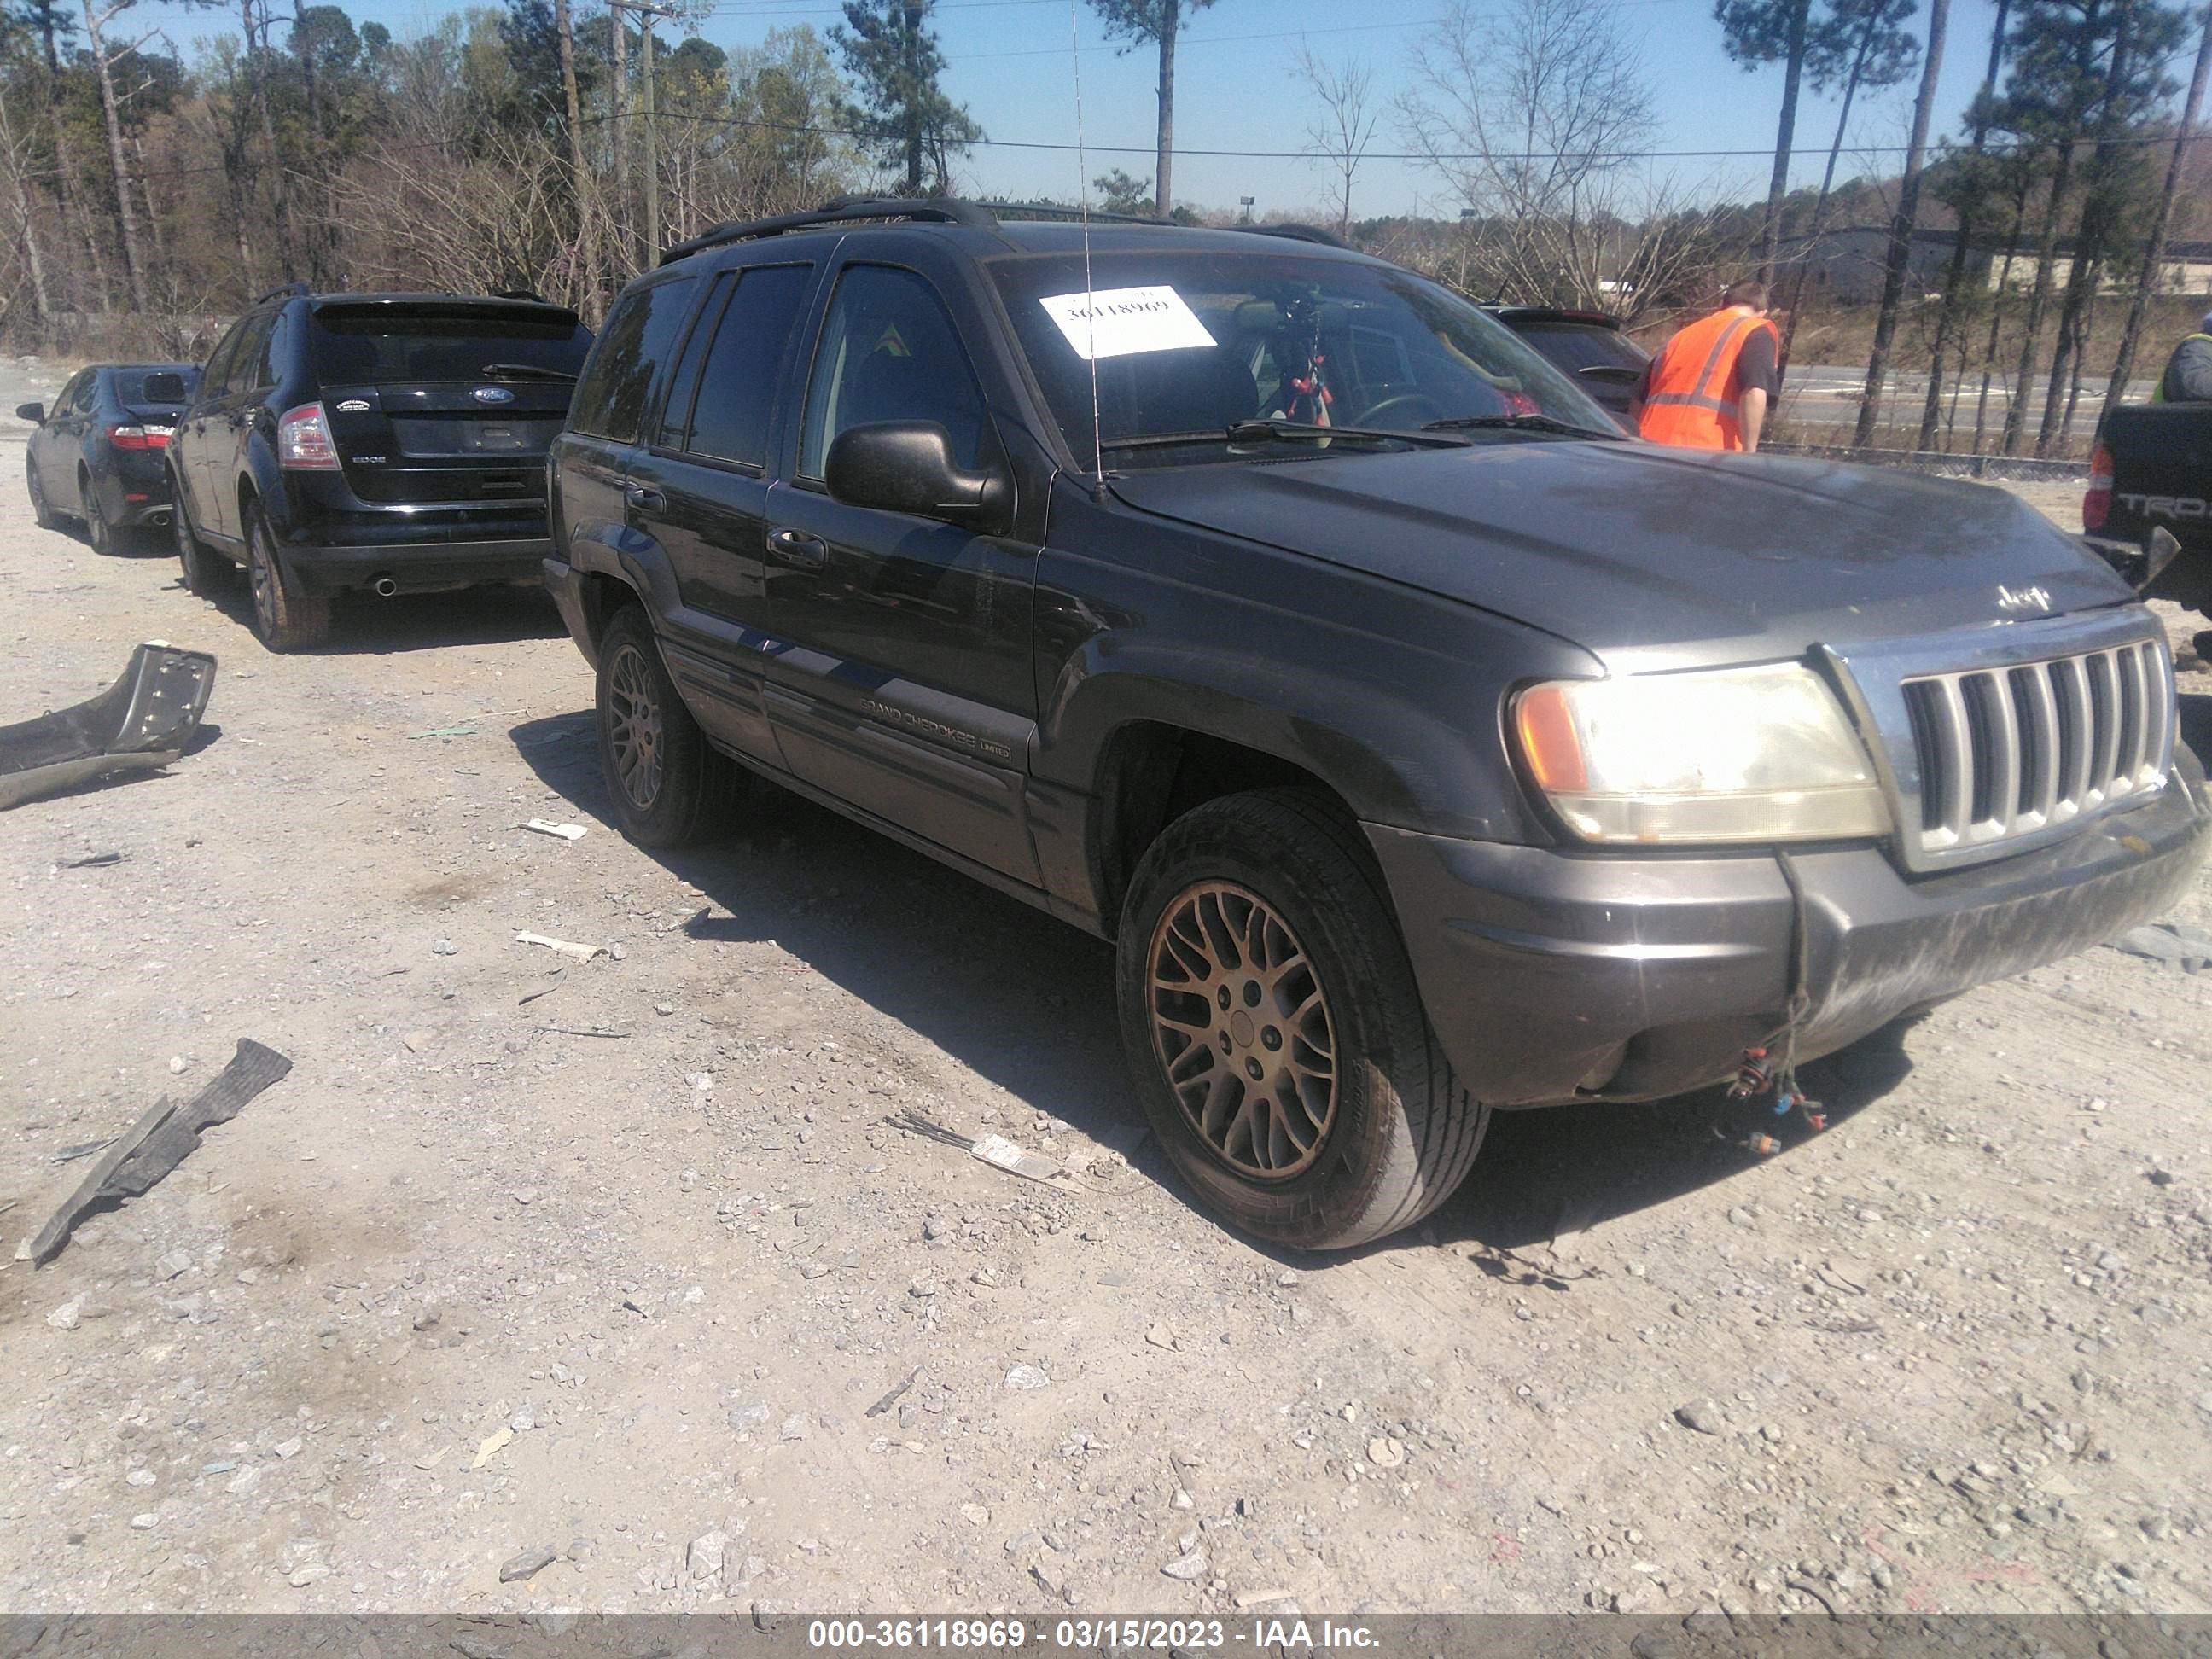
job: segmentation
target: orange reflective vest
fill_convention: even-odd
[[[1640,434],[1648,441],[1678,447],[1737,451],[1744,448],[1737,404],[1729,389],[1740,353],[1757,330],[1774,331],[1774,324],[1744,307],[1726,308],[1680,330],[1668,340],[1652,365],[1639,424]]]

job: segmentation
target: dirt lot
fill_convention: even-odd
[[[0,1199],[11,1244],[86,1168],[53,1155],[124,1128],[164,1091],[195,1091],[251,1035],[297,1065],[150,1195],[90,1220],[52,1266],[0,1269],[0,1609],[933,1608],[1230,1610],[1289,1596],[1309,1609],[2196,1610],[2212,1608],[2212,1157],[2203,1112],[2212,983],[2104,948],[1970,996],[1817,1069],[1838,1126],[1759,1164],[1713,1139],[1710,1100],[1505,1117],[1466,1190],[1420,1232],[1341,1260],[1285,1259],[1227,1236],[1188,1206],[1133,1114],[1113,1031],[1106,948],[824,813],[771,793],[716,851],[656,859],[607,828],[590,732],[591,678],[542,600],[520,592],[356,607],[322,655],[267,656],[240,616],[184,594],[173,558],[107,558],[29,523],[17,443],[0,447],[0,578],[9,594],[0,720],[89,696],[146,636],[212,648],[223,660],[203,746],[172,770],[1,816]],[[1080,1194],[1052,1193],[884,1123],[911,1110],[971,1134],[994,1130],[1084,1170]],[[2212,675],[2185,656],[2191,731],[2212,737]],[[586,963],[514,939],[524,929],[610,948]],[[532,816],[588,825],[574,843],[518,830]],[[64,870],[58,860],[111,848],[122,863]],[[2212,920],[2212,881],[2185,914]]]

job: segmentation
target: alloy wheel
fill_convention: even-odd
[[[1255,892],[1231,882],[1208,882],[1190,886],[1164,910],[1147,951],[1154,1054],[1186,1118],[1209,1148],[1243,1176],[1281,1181],[1302,1173],[1320,1157],[1335,1122],[1338,1097],[1334,1030],[1325,988],[1307,954],[1282,916]]]
[[[260,524],[257,521],[250,527],[248,539],[248,564],[255,615],[264,640],[274,636],[280,623],[276,613],[276,573]]]
[[[631,804],[642,811],[651,809],[660,793],[664,760],[664,718],[650,667],[638,647],[626,642],[618,647],[609,665],[610,744],[621,786]]]

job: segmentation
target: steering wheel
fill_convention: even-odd
[[[1445,418],[1446,411],[1434,398],[1420,392],[1408,392],[1389,397],[1362,412],[1357,423],[1369,427],[1384,426],[1387,429],[1414,429],[1425,420]],[[1381,417],[1390,412],[1398,410],[1415,405],[1423,412],[1413,417],[1410,426],[1402,424],[1396,428],[1389,428]]]

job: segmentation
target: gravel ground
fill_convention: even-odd
[[[2212,1351],[2206,1343],[2212,1173],[2203,1110],[2211,981],[2103,948],[1967,996],[1814,1069],[1837,1125],[1759,1163],[1714,1139],[1711,1098],[1504,1117],[1465,1191],[1418,1234],[1329,1261],[1272,1255],[1224,1233],[1187,1204],[1133,1113],[1115,1042],[1107,949],[819,811],[765,790],[722,848],[656,858],[606,826],[583,665],[541,598],[517,592],[354,607],[321,655],[269,657],[228,606],[185,595],[169,557],[106,558],[29,523],[17,442],[0,446],[0,576],[11,593],[0,720],[92,694],[145,636],[213,648],[223,660],[202,746],[170,771],[0,815],[0,1206],[27,1236],[85,1167],[54,1154],[120,1131],[164,1091],[196,1091],[250,1035],[297,1064],[150,1194],[90,1219],[52,1266],[0,1269],[0,1610],[1029,1609],[1663,1610],[2204,1610],[2212,1606]],[[911,1111],[970,1135],[996,1131],[1079,1172],[1069,1192],[1024,1182],[885,1121]],[[2190,730],[2212,737],[2212,673],[2184,651]],[[607,948],[584,963],[514,939],[524,930]],[[586,825],[573,843],[518,830],[534,816]],[[2180,919],[2212,920],[2211,881]]]

